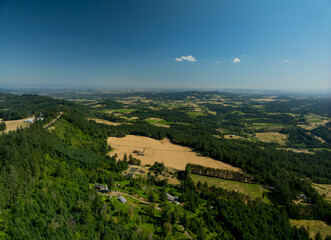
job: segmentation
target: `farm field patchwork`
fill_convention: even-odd
[[[114,137],[108,137],[108,143],[114,150],[110,152],[112,156],[116,154],[121,158],[123,158],[125,154],[129,155],[135,150],[139,151],[144,152],[144,156],[138,156],[134,153],[133,156],[141,160],[141,164],[148,164],[152,165],[155,162],[164,163],[165,166],[172,169],[180,170],[184,170],[187,164],[188,163],[197,164],[208,167],[215,168],[231,170],[236,171],[241,171],[240,169],[232,166],[228,164],[206,157],[198,156],[190,148],[177,145],[170,142],[169,139],[156,140],[151,138],[140,136],[128,135],[122,138]]]
[[[307,124],[303,124],[297,125],[307,130],[311,130],[316,128],[320,126],[322,126],[331,121],[328,119],[324,117],[318,115],[312,114],[305,116],[306,119],[308,123]]]

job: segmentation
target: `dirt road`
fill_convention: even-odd
[[[59,112],[61,113],[57,116],[58,117],[54,119],[49,123],[44,126],[44,128],[46,128],[53,124],[55,122],[62,116],[63,112]]]

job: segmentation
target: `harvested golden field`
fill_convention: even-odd
[[[117,126],[123,124],[130,124],[128,123],[122,123],[112,122],[107,120],[94,118],[90,118],[87,120],[92,120],[98,123],[109,125]]]
[[[298,220],[290,219],[290,224],[299,228],[302,226],[306,228],[309,227],[309,231],[310,237],[314,238],[316,234],[320,231],[321,235],[322,235],[322,239],[324,239],[327,237],[325,236],[331,235],[331,226],[328,226],[325,222],[317,220]]]
[[[144,165],[129,165],[129,168],[122,173],[125,175],[131,173],[132,173],[136,176],[140,176],[147,177],[147,173],[149,173],[150,172],[152,176],[155,176],[155,174],[149,171],[149,168],[151,167]],[[180,184],[180,182],[177,178],[170,174],[168,173],[170,172],[174,173],[176,171],[172,171],[168,169],[167,168],[167,172],[163,172],[162,174],[158,174],[155,178],[159,180],[168,179],[168,183],[176,185]]]
[[[231,134],[233,135],[224,135],[224,138],[227,139],[245,139],[243,137],[235,135]]]
[[[255,134],[257,138],[258,138],[263,142],[268,142],[268,143],[272,142],[276,142],[283,145],[284,144],[285,144],[287,137],[285,134],[282,134],[278,132],[263,132],[261,133],[257,133]]]
[[[121,158],[123,158],[124,154],[132,154],[136,158],[140,159],[142,164],[148,164],[152,165],[155,162],[163,162],[166,167],[173,169],[180,170],[184,170],[187,163],[197,164],[202,165],[208,167],[231,170],[236,171],[240,171],[240,169],[219,161],[217,161],[207,157],[198,156],[190,148],[177,145],[170,142],[169,139],[156,140],[151,138],[140,136],[128,135],[122,138],[112,137],[108,137],[108,143],[114,150],[109,154],[112,156],[116,154]],[[131,153],[135,150],[143,152],[144,150],[144,156],[139,156]]]
[[[328,120],[323,120],[319,123],[315,123],[305,124],[306,125],[302,124],[298,125],[300,127],[305,129],[306,130],[312,130],[320,126],[324,125],[330,121]]]
[[[29,119],[34,117],[28,117],[30,118],[28,118],[16,120],[3,121],[6,123],[6,128],[5,132],[10,132],[8,131],[16,130],[16,129],[21,127],[24,128],[30,125],[28,124],[30,123],[27,123],[23,122]]]
[[[316,154],[314,153],[316,152],[312,152],[308,150],[304,149],[298,149],[290,148],[286,148],[285,150],[294,152],[299,153]]]
[[[313,187],[317,190],[320,195],[321,193],[321,195],[326,197],[326,200],[330,202],[331,204],[331,184],[317,184],[313,183]]]

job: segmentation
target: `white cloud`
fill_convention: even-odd
[[[191,55],[187,55],[189,56],[183,56],[179,58],[175,58],[175,61],[182,62],[184,60],[192,62],[196,62],[197,61],[196,58]]]
[[[238,63],[242,61],[238,58],[234,58],[232,62],[234,63]]]
[[[220,61],[216,61],[216,64],[220,64],[222,62]]]
[[[284,63],[287,63],[291,61],[288,59],[283,60]]]

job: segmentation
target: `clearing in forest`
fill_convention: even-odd
[[[172,122],[169,122],[160,118],[150,118],[146,119],[146,121],[147,122],[153,125],[160,127],[164,127],[169,128],[171,123]]]
[[[322,240],[326,238],[326,236],[331,235],[331,226],[327,225],[325,222],[317,220],[298,220],[290,219],[290,222],[292,226],[295,226],[299,228],[303,226],[304,227],[308,230],[311,238],[314,238],[317,233],[320,232],[322,236]]]
[[[3,121],[6,123],[6,128],[5,132],[7,132],[11,131],[16,130],[16,129],[21,127],[24,128],[30,125],[31,124],[24,122],[29,119],[34,118],[33,116],[28,118],[16,120]]]
[[[221,187],[228,190],[242,193],[249,196],[253,199],[257,198],[259,199],[263,199],[263,202],[267,203],[271,203],[270,200],[263,194],[268,192],[270,191],[266,189],[261,186],[262,185],[249,183],[244,183],[236,181],[228,180],[212,177],[204,176],[195,174],[191,174],[192,178],[195,183],[197,183],[200,181],[203,185],[206,181],[209,187],[214,185],[217,187]]]
[[[256,137],[260,139],[262,142],[266,142],[270,143],[271,142],[275,142],[284,145],[286,141],[287,137],[285,134],[282,134],[278,132],[262,132],[260,133],[255,133]]]
[[[231,134],[227,135],[224,135],[224,138],[227,139],[246,139],[242,137],[237,135]]]
[[[318,192],[320,194],[323,196],[325,196],[326,200],[331,203],[331,184],[319,184],[313,183],[313,186]]]
[[[124,123],[112,122],[107,120],[94,118],[90,118],[87,120],[92,120],[98,123],[109,125],[117,126],[123,124],[130,124],[128,123]]]
[[[322,126],[331,121],[328,119],[324,117],[318,115],[312,114],[305,116],[306,119],[308,123],[306,124],[297,125],[307,130],[311,130],[316,128],[320,126]]]
[[[197,164],[208,167],[222,169],[237,171],[241,171],[240,169],[232,166],[228,164],[206,157],[199,156],[189,148],[177,145],[170,142],[169,139],[156,140],[151,138],[140,136],[128,135],[122,138],[112,137],[108,137],[108,143],[114,150],[109,154],[113,156],[113,155],[117,154],[119,158],[123,158],[124,154],[132,154],[136,158],[141,160],[141,164],[148,164],[153,165],[155,161],[161,163],[163,162],[166,167],[173,169],[180,170],[184,170],[187,164],[188,163]],[[143,152],[143,156],[138,156],[137,154],[131,153],[135,150],[139,150],[137,151]]]
[[[206,116],[206,114],[200,111],[197,111],[193,112],[187,112],[187,116],[188,115],[191,117],[195,118],[201,116]]]

